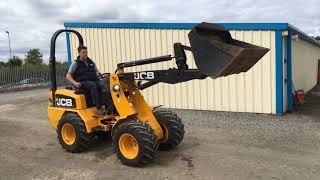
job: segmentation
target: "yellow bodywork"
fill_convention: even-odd
[[[112,120],[112,127],[117,127],[121,123],[131,120],[137,120],[145,122],[149,124],[154,131],[155,134],[159,140],[163,139],[163,133],[162,129],[160,125],[156,119],[153,114],[153,110],[145,101],[139,90],[136,85],[135,81],[128,82],[124,82],[120,81],[117,74],[110,74],[110,89],[113,102],[118,114],[109,116],[96,117],[96,113],[97,109],[95,107],[87,108],[85,96],[82,94],[75,94],[73,90],[64,89],[60,89],[56,90],[56,95],[61,95],[69,97],[74,99],[77,106],[72,108],[62,107],[52,107],[52,91],[49,92],[49,98],[48,117],[51,124],[57,130],[57,126],[60,120],[65,113],[77,113],[85,123],[86,129],[88,133],[92,132],[94,128],[99,127],[103,127],[105,131],[111,130],[105,125],[99,121],[107,118]],[[112,91],[114,85],[119,85],[120,87],[119,91]],[[129,95],[126,96],[125,92],[128,92]]]
[[[163,132],[160,125],[154,116],[152,111],[152,107],[149,106],[145,101],[139,90],[136,85],[135,81],[125,83],[119,80],[119,78],[117,74],[111,74],[110,77],[110,86],[112,98],[115,106],[118,112],[120,117],[119,119],[123,119],[134,118],[141,121],[148,123],[154,131],[155,134],[159,140],[163,138]],[[112,90],[114,85],[120,85],[120,88],[121,87],[119,92],[115,92]],[[126,91],[131,93],[130,94],[127,98],[124,92],[127,92]]]
[[[88,133],[92,132],[92,129],[100,125],[98,119],[99,118],[94,117],[97,110],[95,107],[87,108],[85,97],[84,95],[80,94],[75,94],[73,90],[63,89],[59,89],[57,90],[56,91],[56,95],[64,95],[75,99],[76,104],[76,108],[71,108],[53,107],[52,104],[52,100],[49,100],[48,114],[48,118],[52,126],[56,129],[58,124],[60,120],[64,114],[69,112],[77,113],[81,118],[84,122]],[[50,90],[49,95],[49,99],[52,99],[52,93]]]

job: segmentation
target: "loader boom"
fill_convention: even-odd
[[[133,61],[128,62],[124,63],[120,63],[117,65],[118,69],[123,69],[123,68],[136,66],[160,62],[169,61],[176,58],[176,64],[178,68],[176,68],[165,70],[144,71],[138,72],[131,72],[119,74],[119,79],[125,81],[129,81],[136,80],[140,81],[144,80],[149,82],[142,84],[138,86],[141,91],[146,88],[156,84],[160,82],[165,83],[174,84],[191,80],[196,79],[203,79],[208,76],[204,74],[197,69],[188,69],[188,66],[186,62],[186,57],[185,50],[191,51],[190,47],[182,45],[181,43],[175,43],[174,48],[175,56],[169,55],[162,56]]]

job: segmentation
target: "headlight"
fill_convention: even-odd
[[[115,92],[119,92],[120,90],[120,85],[116,84],[114,86],[113,84],[112,90]]]

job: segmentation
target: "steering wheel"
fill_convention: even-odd
[[[102,79],[107,76],[110,76],[110,73],[99,73],[99,75],[101,78]]]

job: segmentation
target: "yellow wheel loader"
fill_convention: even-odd
[[[267,53],[269,49],[238,41],[232,38],[229,32],[219,25],[207,23],[200,23],[190,30],[188,35],[191,47],[186,46],[179,43],[174,43],[174,56],[169,55],[139,60],[118,64],[115,73],[108,73],[102,74],[102,79],[100,82],[103,88],[103,97],[104,105],[111,107],[112,110],[106,115],[96,116],[97,109],[93,103],[89,94],[83,90],[72,87],[68,87],[64,89],[57,89],[56,81],[55,58],[55,43],[58,36],[63,32],[68,32],[76,34],[79,41],[79,45],[83,45],[83,39],[79,32],[72,30],[64,29],[56,31],[51,39],[50,60],[50,71],[51,89],[49,93],[49,98],[48,115],[49,121],[56,131],[58,135],[59,142],[66,151],[74,153],[82,152],[88,149],[99,133],[110,132],[112,136],[112,140],[117,156],[123,164],[131,166],[140,166],[151,162],[154,158],[157,150],[170,150],[177,146],[183,139],[185,131],[182,121],[177,114],[163,108],[158,108],[149,106],[143,97],[140,91],[158,83],[165,83],[174,84],[195,79],[204,79],[208,77],[215,78],[247,71],[255,64]],[[125,68],[130,67],[173,60],[175,58],[177,67],[164,70],[155,70],[136,72],[125,72]],[[191,51],[193,55],[197,69],[189,69],[187,64],[185,51]]]

